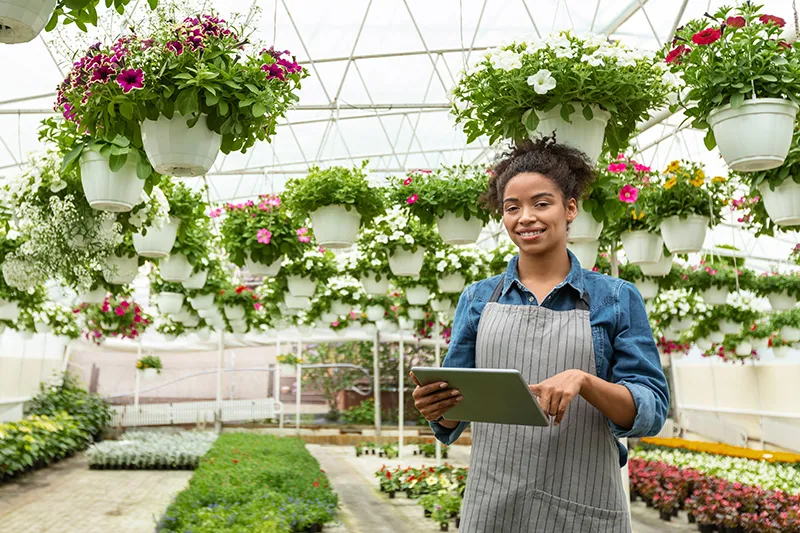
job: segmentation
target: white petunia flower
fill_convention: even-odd
[[[555,48],[554,50],[557,58],[574,58],[575,52],[570,48]]]
[[[538,94],[545,94],[556,87],[556,81],[549,70],[545,69],[541,69],[535,74],[528,77],[527,82],[530,85],[534,87],[534,91]]]
[[[584,62],[592,66],[602,66],[604,63],[603,57],[599,55],[595,54],[591,55],[583,54],[581,58],[581,62]]]
[[[59,179],[57,180],[52,182],[50,186],[50,191],[53,193],[57,193],[67,187],[67,183],[64,181]]]
[[[503,50],[491,56],[491,63],[494,68],[506,71],[514,70],[521,67],[521,55],[515,52],[508,50]]]

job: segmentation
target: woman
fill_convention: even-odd
[[[627,460],[627,451],[615,438],[653,435],[660,431],[666,417],[670,397],[642,299],[632,283],[584,270],[566,246],[569,225],[577,215],[577,201],[594,175],[584,153],[544,138],[518,147],[495,166],[484,201],[502,215],[504,225],[520,254],[509,262],[506,273],[471,285],[460,296],[445,367],[512,368],[520,371],[551,421],[550,428],[480,423],[474,423],[471,467],[463,505],[461,530],[469,533],[510,532],[630,532],[630,527],[620,470]],[[414,394],[416,408],[429,420],[437,438],[447,445],[455,441],[468,424],[446,419],[446,412],[463,397],[442,382],[418,386]]]

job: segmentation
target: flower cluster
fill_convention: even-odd
[[[589,187],[583,199],[583,208],[605,223],[605,232],[616,237],[627,231],[654,229],[654,221],[650,207],[651,191],[659,175],[649,167],[624,154],[619,154],[614,157],[599,161],[597,165],[597,178]]]
[[[657,186],[652,191],[650,202],[652,214],[657,224],[671,217],[687,218],[687,216],[696,215],[708,218],[711,228],[721,222],[723,209],[732,193],[732,188],[725,177],[717,176],[711,178],[707,177],[701,165],[695,162],[674,160],[670,163],[661,175]]]
[[[102,304],[81,304],[76,310],[82,322],[83,335],[86,339],[100,345],[107,337],[117,337],[129,339],[135,339],[147,329],[153,319],[137,304],[132,300],[113,296],[106,298]]]

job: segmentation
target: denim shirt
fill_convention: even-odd
[[[649,323],[643,299],[635,286],[626,281],[583,269],[574,255],[568,251],[571,262],[571,269],[566,279],[554,288],[540,305],[556,311],[573,310],[584,290],[588,292],[590,303],[590,317],[597,377],[625,386],[631,393],[636,407],[636,415],[631,429],[621,428],[609,420],[610,431],[616,438],[651,436],[658,433],[665,422],[669,405],[669,390]],[[448,352],[443,363],[443,367],[474,368],[476,360],[476,340],[480,316],[501,276],[496,276],[471,285],[461,294],[455,315]],[[539,305],[535,296],[521,283],[518,273],[518,255],[509,262],[502,291],[497,303],[512,305]],[[446,444],[454,443],[469,423],[461,422],[455,429],[449,429],[435,422],[430,423],[437,439]],[[620,453],[620,467],[627,463],[627,449],[617,441]]]

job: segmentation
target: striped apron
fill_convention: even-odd
[[[482,423],[473,423],[473,440],[470,470],[464,498],[460,531],[468,533],[565,532],[629,533],[631,529],[619,464],[619,452],[605,416],[579,396],[572,400],[559,427],[539,427]],[[535,384],[569,369],[579,369],[596,376],[588,297],[586,292],[574,311],[556,311],[535,305],[505,305],[497,303],[505,278],[501,278],[479,321],[476,348],[476,368],[518,369],[527,383]]]

